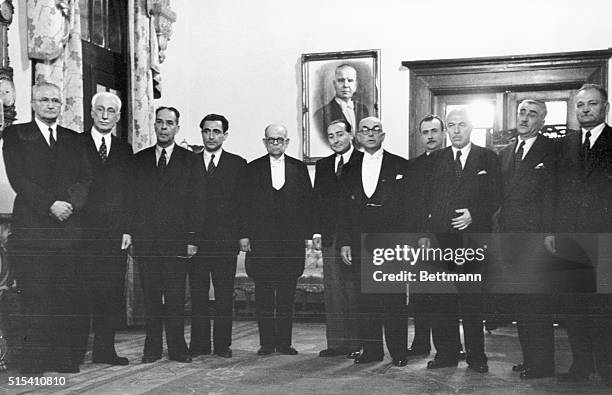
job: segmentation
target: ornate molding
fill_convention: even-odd
[[[158,58],[159,63],[163,63],[165,59],[165,51],[167,48],[168,42],[172,34],[172,25],[176,20],[176,14],[170,7],[170,0],[149,0],[147,4],[148,15],[152,18],[155,33],[157,38]]]

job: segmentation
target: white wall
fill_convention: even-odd
[[[408,72],[401,69],[401,61],[415,60],[509,55],[603,49],[612,47],[612,0],[595,0],[582,7],[572,0],[453,1],[449,0],[410,1],[394,0],[354,0],[347,2],[324,0],[295,1],[283,0],[211,0],[207,1],[173,0],[170,5],[179,14],[167,52],[167,61],[162,64],[163,94],[157,104],[174,105],[182,111],[182,134],[178,139],[186,138],[190,143],[201,143],[197,124],[207,112],[225,113],[230,122],[230,136],[225,146],[250,160],[265,153],[260,141],[265,125],[278,121],[288,127],[292,141],[287,153],[301,158],[301,135],[300,102],[301,94],[300,57],[301,53],[370,49],[381,49],[381,104],[382,120],[387,131],[386,148],[406,157],[408,153]]]

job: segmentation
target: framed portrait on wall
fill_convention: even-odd
[[[332,151],[329,145],[326,134],[327,125],[335,120],[341,119],[355,129],[361,119],[370,116],[380,117],[380,77],[379,73],[380,63],[380,50],[351,51],[302,54],[302,101],[303,155],[305,163],[315,163],[318,159],[330,155]]]

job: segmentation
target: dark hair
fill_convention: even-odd
[[[158,113],[163,110],[167,110],[173,112],[175,116],[177,124],[179,124],[180,114],[178,110],[176,108],[172,107],[161,106],[157,108],[155,112],[156,118],[158,114]]]
[[[429,122],[434,120],[438,120],[440,123],[441,127],[441,131],[445,131],[446,130],[446,126],[443,120],[438,115],[432,114],[428,114],[420,121],[419,126],[419,132],[421,131],[421,127],[424,122]]]
[[[326,130],[330,128],[329,127],[335,124],[339,124],[342,123],[345,127],[346,132],[350,133],[352,132],[352,128],[350,124],[343,119],[338,119],[331,121],[328,125]]]
[[[584,90],[592,89],[597,90],[600,94],[604,101],[608,102],[608,94],[605,88],[604,89],[601,85],[588,83],[583,85],[578,89],[577,93]]]
[[[222,126],[223,132],[227,132],[229,128],[229,123],[227,119],[222,115],[216,114],[212,113],[214,114],[209,114],[204,117],[201,121],[199,125],[200,129],[203,129],[204,123],[207,121],[217,121],[221,122]]]

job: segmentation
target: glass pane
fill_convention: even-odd
[[[446,117],[453,110],[461,108],[466,108],[469,115],[472,120],[474,128],[492,128],[494,124],[495,107],[493,102],[476,101],[468,104],[456,105],[448,105],[446,109]]]
[[[547,109],[546,124],[551,125],[558,125],[567,123],[567,101],[547,101],[545,102]]]
[[[81,35],[83,40],[89,41],[90,39],[89,13],[89,0],[79,0],[80,24],[81,22]]]
[[[92,12],[93,20],[91,32],[91,42],[97,45],[104,47],[105,43],[105,32],[106,20],[105,5],[106,1],[102,0],[93,0]]]
[[[122,31],[121,8],[120,1],[114,0],[110,0],[108,3],[108,30],[109,34],[108,41],[108,48],[112,51],[117,53],[121,53],[122,49],[122,38],[123,36]]]

